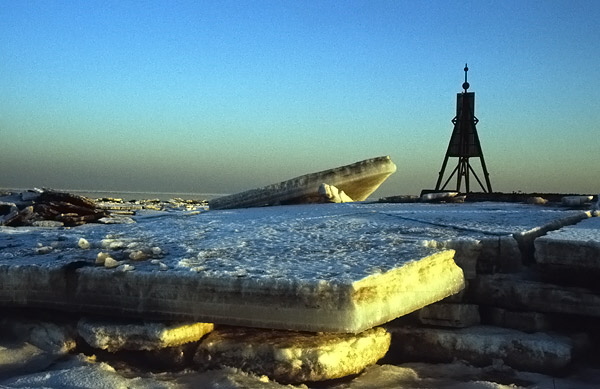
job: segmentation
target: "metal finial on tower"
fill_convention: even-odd
[[[468,68],[467,63],[466,63],[464,68],[465,76],[465,81],[462,86],[464,90],[464,92],[468,92],[467,91],[470,86],[470,85],[467,81],[467,73],[469,69]]]

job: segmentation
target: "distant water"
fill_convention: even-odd
[[[72,193],[94,199],[101,198],[118,198],[125,201],[149,199],[158,199],[164,201],[175,198],[180,198],[186,200],[209,200],[226,195],[227,194],[207,193],[170,192],[154,192],[132,191],[100,191],[73,189],[63,189],[51,188],[58,191]],[[2,191],[16,192],[17,193],[29,190],[30,188],[7,189],[1,188]]]

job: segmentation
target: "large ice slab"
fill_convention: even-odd
[[[566,368],[571,361],[574,346],[570,338],[562,336],[539,333],[535,334],[529,334],[518,331],[488,326],[479,326],[460,329],[427,328],[407,327],[389,327],[392,337],[391,355],[402,360],[437,362],[450,362],[456,360],[463,360],[477,366],[491,365],[495,360],[500,360],[505,364],[514,368],[530,371],[556,373],[557,370]]]
[[[91,318],[81,318],[77,325],[78,333],[90,346],[112,352],[119,350],[155,350],[170,347],[179,346],[186,343],[197,341],[214,329],[214,324],[193,322],[168,324],[160,322],[138,322]]]
[[[524,279],[523,277],[510,275],[481,275],[469,285],[471,297],[479,304],[499,307],[513,310],[580,315],[583,316],[600,317],[600,294],[586,288],[570,287],[547,283]]]
[[[563,276],[570,273],[578,277],[594,277],[593,283],[597,285],[597,278],[600,273],[600,217],[593,217],[577,224],[559,229],[535,240],[536,256],[536,261],[543,269],[555,272]]]
[[[483,202],[467,204],[386,204],[378,211],[397,219],[403,231],[412,235],[425,227],[421,234],[430,238],[429,244],[433,247],[456,249],[455,261],[464,270],[466,279],[474,279],[477,273],[506,273],[522,271],[523,265],[533,261],[534,239],[550,231],[574,224],[590,216],[589,212],[578,210],[565,211],[559,208],[546,208],[525,204]]]
[[[464,286],[463,273],[454,263],[451,251],[439,247],[457,247],[456,261],[466,269],[465,258],[474,261],[492,249],[482,251],[480,243],[489,239],[503,239],[568,219],[585,217],[584,212],[489,203],[444,205],[418,204],[345,204],[307,205],[215,211],[197,214],[182,212],[143,212],[136,216],[137,224],[117,225],[85,225],[74,228],[0,228],[0,305],[43,307],[85,312],[135,316],[150,319],[173,319],[310,331],[359,332],[418,309],[459,291]]]
[[[374,364],[386,354],[390,345],[390,335],[384,328],[378,327],[356,334],[310,333],[233,328],[216,330],[201,341],[193,360],[204,368],[221,368],[225,366],[237,366],[246,371],[266,376],[279,382],[290,383],[298,383],[308,381],[321,381],[339,378],[359,373],[367,366]]]

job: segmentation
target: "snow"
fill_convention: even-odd
[[[369,367],[356,378],[326,385],[282,385],[265,377],[246,373],[234,368],[225,368],[207,371],[190,371],[155,373],[132,371],[123,368],[117,369],[107,363],[99,362],[80,354],[58,363],[43,371],[30,374],[24,374],[5,379],[0,379],[0,388],[112,388],[120,387],[152,389],[190,388],[194,387],[206,389],[306,389],[310,388],[335,389],[414,389],[429,388],[452,389],[497,389],[532,388],[551,388],[594,389],[600,386],[600,371],[581,366],[574,368],[572,374],[561,378],[536,373],[522,372],[503,365],[494,365],[486,367],[474,367],[459,361],[445,364],[409,363],[398,365],[374,365]]]

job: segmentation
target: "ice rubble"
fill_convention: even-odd
[[[59,325],[53,322],[15,317],[11,315],[4,315],[0,321],[0,368],[0,379],[17,375],[43,370],[75,348],[76,344],[74,330],[68,325]]]

